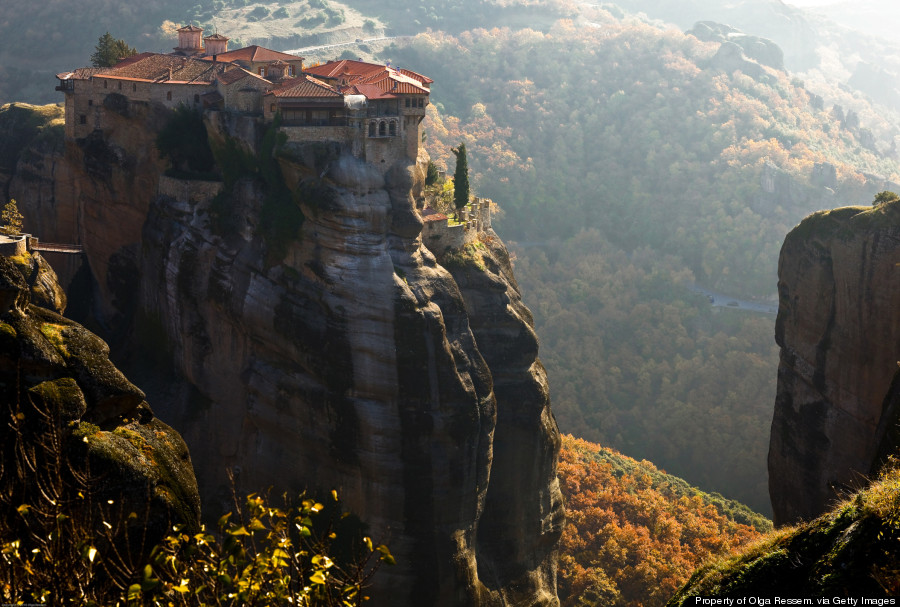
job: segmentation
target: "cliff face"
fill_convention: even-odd
[[[807,218],[785,238],[779,265],[779,309],[775,337],[781,348],[776,405],[773,419],[769,455],[770,490],[776,523],[782,524],[819,515],[839,497],[839,491],[858,486],[880,466],[883,456],[896,448],[897,397],[900,383],[891,388],[897,369],[900,338],[900,292],[895,288],[900,260],[900,205],[892,203],[875,207],[852,207],[817,213]]]
[[[441,263],[421,244],[419,215],[426,160],[379,169],[358,161],[336,144],[273,145],[256,120],[213,113],[206,122],[219,161],[235,162],[222,185],[161,178],[152,144],[153,116],[112,116],[101,139],[67,144],[66,157],[51,160],[76,185],[61,196],[59,183],[45,173],[29,183],[12,178],[19,200],[38,200],[24,211],[47,241],[72,218],[89,260],[96,322],[110,330],[113,345],[157,402],[173,403],[164,410],[190,446],[206,509],[221,510],[230,499],[226,470],[233,470],[239,489],[338,490],[348,506],[370,524],[372,536],[388,543],[399,565],[378,571],[372,596],[383,605],[556,605],[555,554],[564,512],[555,473],[559,439],[529,314],[522,304],[503,245],[492,234],[471,253]]]

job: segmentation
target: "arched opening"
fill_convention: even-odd
[[[397,134],[397,124],[395,121],[391,121],[389,127],[389,132],[390,136],[396,136]]]
[[[379,125],[379,136],[385,136],[386,134],[386,125],[385,121],[381,121]]]
[[[376,126],[374,121],[369,123],[368,134],[370,137],[374,137],[376,133]]]

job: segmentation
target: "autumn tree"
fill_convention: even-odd
[[[874,198],[872,205],[877,206],[884,204],[889,203],[900,201],[900,195],[892,191],[882,191],[877,194]]]
[[[137,54],[137,49],[128,45],[123,39],[115,39],[108,31],[100,37],[91,58],[92,65],[96,67],[111,67],[117,64],[119,60]]]
[[[11,199],[4,207],[0,215],[0,233],[8,235],[16,235],[21,233],[23,228],[23,217],[17,207],[15,199]]]
[[[470,190],[468,174],[468,170],[466,148],[464,143],[460,143],[459,147],[451,150],[456,157],[456,166],[454,176],[454,206],[458,211],[467,205],[469,201]]]

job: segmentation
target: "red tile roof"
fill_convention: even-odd
[[[190,24],[182,27],[177,30],[179,32],[202,32],[203,30],[202,28],[192,25],[194,24]]]
[[[227,41],[230,39],[225,36],[221,34],[217,33],[214,34],[209,36],[204,37],[204,40],[220,40]]]
[[[387,66],[352,60],[342,60],[329,62],[321,65],[307,68],[303,71],[325,78],[339,80],[346,80],[346,85],[374,85],[383,93],[377,97],[383,97],[395,94],[429,94],[430,92],[424,85],[434,82],[429,78],[408,70],[397,70]],[[360,92],[370,98],[369,93]]]
[[[420,74],[411,70],[406,69],[398,68],[398,71],[407,76],[426,84],[432,84],[434,81],[428,77]]]
[[[288,80],[280,87],[267,93],[279,98],[343,98],[343,95],[325,83],[308,75],[304,75],[299,77]]]
[[[311,73],[318,76],[329,78],[338,78],[343,75],[350,77],[359,78],[377,73],[385,69],[383,65],[374,64],[352,60],[342,60],[338,61],[332,61],[305,69],[306,73]]]
[[[253,45],[217,55],[217,60],[227,62],[239,61],[258,62],[271,62],[280,59],[288,62],[302,60],[301,57],[264,48],[257,45]],[[208,61],[212,61],[212,57],[204,57],[203,60]]]
[[[265,79],[257,75],[242,68],[235,66],[222,73],[218,76],[218,80],[224,84],[229,85],[246,78],[252,78],[266,83],[272,86],[272,83]]]
[[[96,76],[105,78],[160,82],[199,83],[205,84],[210,83],[229,66],[222,64],[214,64],[196,59],[171,55],[151,53],[145,53],[135,61],[124,61]]]
[[[438,212],[433,209],[429,208],[425,208],[420,213],[422,217],[423,222],[428,222],[444,220],[448,220],[448,216],[444,214]]]

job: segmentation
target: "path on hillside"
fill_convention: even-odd
[[[378,37],[363,39],[359,39],[338,43],[314,46],[282,51],[289,54],[297,54],[336,48],[345,46],[349,46],[366,43],[409,38],[413,36],[381,36],[383,37]]]

